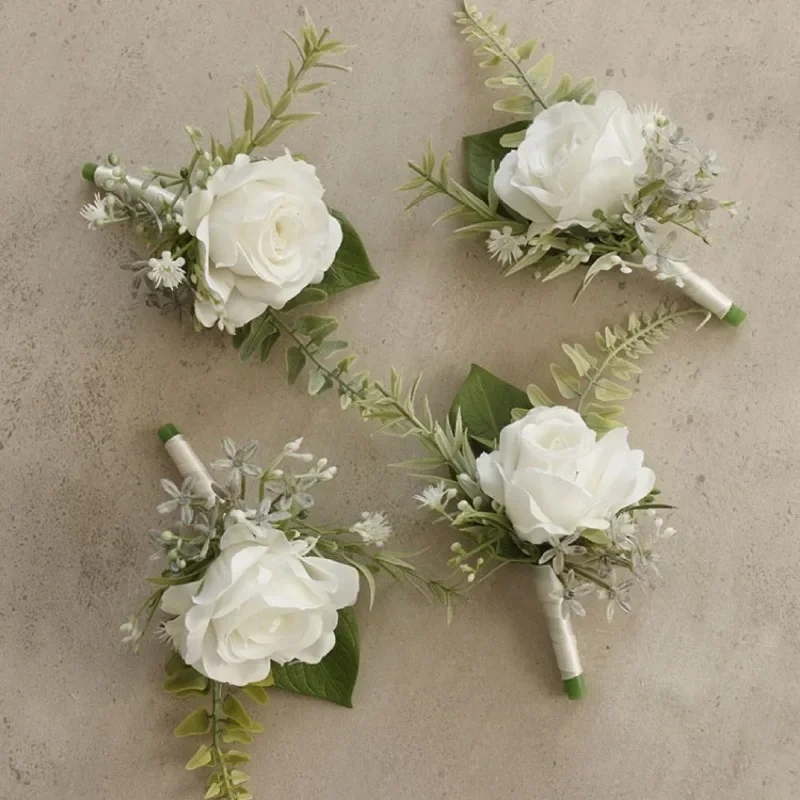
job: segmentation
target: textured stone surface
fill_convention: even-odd
[[[721,182],[725,195],[744,198],[739,219],[720,223],[716,248],[697,254],[699,264],[751,313],[737,333],[716,323],[699,333],[683,330],[649,362],[626,418],[667,496],[680,505],[663,587],[611,627],[596,613],[578,627],[591,695],[579,705],[563,700],[527,573],[510,569],[481,587],[448,629],[441,613],[413,594],[388,586],[372,614],[362,606],[363,666],[353,711],[274,692],[254,754],[253,785],[259,798],[623,798],[744,800],[800,797],[798,770],[798,485],[796,240],[800,95],[794,0],[539,2],[504,0],[503,15],[545,42],[563,68],[597,77],[636,103],[658,100],[731,166]],[[0,196],[0,269],[4,312],[0,320],[0,468],[3,556],[0,566],[0,798],[199,798],[199,777],[180,769],[193,745],[169,735],[185,708],[159,691],[162,651],[151,642],[134,658],[117,643],[116,629],[142,594],[159,477],[171,471],[153,431],[165,419],[181,423],[200,453],[211,458],[221,435],[256,436],[271,447],[300,434],[341,468],[341,478],[324,493],[329,518],[351,520],[365,507],[389,510],[407,548],[431,546],[430,565],[438,565],[450,538],[412,508],[413,482],[383,466],[406,455],[406,445],[376,437],[331,399],[313,399],[285,386],[279,363],[242,367],[221,337],[197,336],[129,299],[128,276],[113,265],[128,257],[133,241],[117,233],[89,234],[76,213],[91,193],[78,177],[82,161],[116,150],[135,165],[173,166],[185,155],[184,121],[226,131],[225,105],[239,103],[236,87],[259,63],[270,76],[282,72],[285,47],[278,30],[299,24],[297,3],[87,0],[6,0],[0,4],[3,192]],[[599,280],[579,306],[570,306],[571,280],[538,287],[523,275],[501,282],[478,244],[459,243],[431,226],[433,207],[406,216],[392,188],[406,179],[405,158],[417,156],[430,132],[440,150],[502,120],[450,18],[451,2],[319,0],[311,11],[357,47],[353,73],[320,100],[325,116],[294,133],[290,143],[315,161],[332,204],[347,211],[364,236],[383,279],[331,303],[366,366],[424,369],[435,406],[443,409],[472,359],[519,384],[542,379],[560,340],[586,340],[599,325],[655,303],[668,290],[641,277]]]

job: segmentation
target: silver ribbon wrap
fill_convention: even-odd
[[[733,300],[719,290],[708,280],[695,273],[687,264],[681,263],[675,274],[682,283],[682,290],[688,297],[720,319],[724,318],[733,305]]]
[[[125,181],[143,194],[146,200],[158,210],[163,202],[171,206],[175,198],[175,194],[154,182],[145,187],[143,180],[127,176]],[[99,187],[105,190],[113,189],[121,193],[133,194],[126,183],[114,177],[111,167],[101,165],[96,167],[94,174],[94,183]],[[180,211],[183,205],[182,201],[175,202],[175,210]]]
[[[173,461],[178,471],[183,478],[190,477],[194,479],[193,491],[205,498],[207,507],[211,507],[215,501],[215,497],[212,487],[212,479],[205,466],[181,434],[177,434],[168,440],[164,445],[167,452]]]
[[[583,672],[580,662],[577,646],[577,641],[569,617],[563,614],[562,584],[552,568],[548,565],[533,567],[536,591],[544,612],[559,671],[563,681],[580,676]]]

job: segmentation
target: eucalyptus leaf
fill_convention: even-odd
[[[248,335],[239,348],[239,355],[240,361],[245,362],[251,358],[256,352],[260,350],[262,343],[269,338],[274,343],[280,335],[268,311],[265,314],[251,322]]]
[[[460,409],[463,422],[472,437],[482,443],[493,442],[498,439],[501,429],[510,423],[512,409],[531,406],[526,392],[502,380],[478,365],[473,364],[467,377],[457,393],[451,408],[451,416],[455,417],[456,412]]]
[[[338,623],[335,631],[336,644],[332,651],[318,664],[290,663],[282,666],[275,664],[272,671],[276,686],[282,689],[304,695],[323,699],[348,708],[352,707],[352,695],[358,673],[359,661],[359,645],[358,630],[354,610],[348,607],[339,611]]]
[[[295,383],[306,363],[306,358],[303,352],[298,347],[294,346],[286,350],[286,366],[288,383],[291,385]]]

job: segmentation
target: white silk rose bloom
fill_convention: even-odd
[[[195,316],[206,327],[218,326],[231,332],[263,313],[269,307],[280,309],[307,286],[320,281],[333,262],[342,240],[341,225],[331,214],[322,199],[324,190],[312,165],[295,159],[288,153],[278,158],[253,161],[245,154],[237,155],[233,164],[221,166],[208,180],[205,189],[195,189],[184,202],[182,222],[198,242],[203,284],[195,304]]]
[[[337,610],[355,603],[359,587],[358,573],[354,567],[327,559],[306,555],[311,545],[303,540],[289,541],[282,531],[258,526],[246,520],[240,512],[234,512],[235,523],[226,530],[220,541],[221,552],[200,581],[172,587],[164,593],[161,603],[162,612],[177,616],[165,623],[165,630],[186,663],[210,679],[238,686],[262,680],[269,675],[273,661],[280,664],[296,660],[315,665],[334,647]]]
[[[503,506],[519,538],[532,544],[541,544],[553,537],[565,537],[585,529],[607,529],[615,512],[646,497],[656,483],[654,473],[643,465],[643,453],[628,446],[626,428],[615,428],[599,440],[576,411],[562,406],[534,408],[526,416],[501,430],[498,450],[478,456],[477,466],[481,489]]]
[[[498,197],[512,209],[538,226],[565,228],[574,225],[590,226],[595,223],[593,212],[599,208],[607,214],[622,212],[624,195],[631,195],[636,191],[635,178],[646,171],[645,140],[641,116],[628,110],[624,99],[614,91],[602,91],[594,105],[582,105],[574,101],[557,103],[538,114],[528,128],[522,144],[503,158],[495,174],[494,185]]]

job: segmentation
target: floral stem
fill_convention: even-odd
[[[342,391],[356,401],[364,398],[364,392],[355,388],[352,384],[344,380],[338,372],[329,368],[300,338],[290,326],[286,325],[276,313],[272,312],[271,317],[277,329],[292,340],[308,360],[312,362],[319,371],[327,378],[338,385]]]
[[[220,727],[222,708],[222,685],[215,681],[211,681],[211,724],[212,744],[211,749],[214,762],[219,769],[225,800],[231,800],[235,798],[234,789],[221,749],[220,741],[221,737]]]
[[[670,323],[690,315],[700,314],[705,316],[709,313],[705,309],[697,308],[692,308],[679,311],[672,312],[656,318],[650,323],[642,327],[627,336],[612,348],[597,369],[589,377],[587,385],[580,395],[576,411],[582,414],[586,403],[589,399],[591,391],[597,384],[605,371],[618,356],[633,344],[644,339],[651,334]]]

